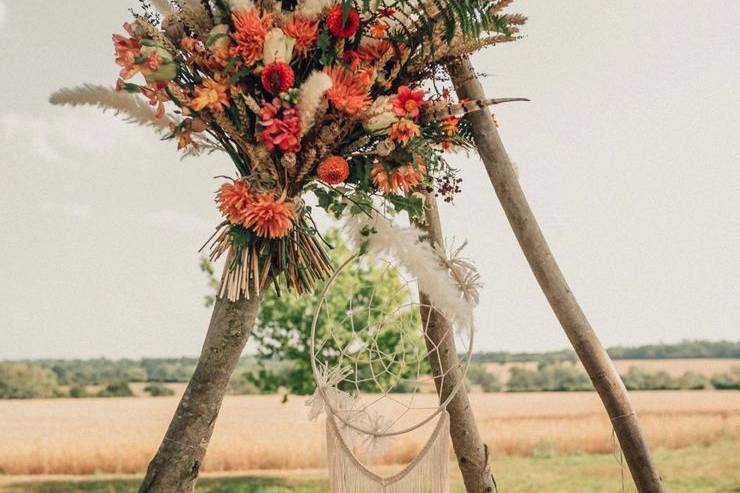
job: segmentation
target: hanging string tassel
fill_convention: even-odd
[[[440,415],[437,426],[426,444],[413,461],[400,472],[392,476],[383,477],[372,472],[356,458],[342,437],[334,417],[328,415],[326,419],[328,463],[331,493],[449,493],[449,414],[444,410]]]

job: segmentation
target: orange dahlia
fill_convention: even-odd
[[[219,209],[226,218],[233,224],[239,224],[243,223],[246,214],[254,200],[254,196],[249,187],[244,181],[234,181],[222,185],[217,193],[217,201]]]
[[[409,163],[388,171],[383,164],[379,162],[375,163],[371,169],[370,176],[374,184],[384,193],[393,193],[398,191],[409,192],[421,183],[426,173],[426,167],[424,162],[417,158],[417,164]]]
[[[348,162],[343,158],[339,156],[330,156],[321,162],[317,169],[317,175],[320,180],[330,185],[342,184],[349,176],[350,171]]]
[[[245,64],[249,66],[256,64],[263,56],[264,43],[267,32],[272,26],[271,18],[267,15],[260,17],[256,9],[240,10],[233,13],[232,18],[236,32],[233,36],[236,44],[230,48],[231,56],[241,56]]]
[[[245,215],[242,224],[246,227],[251,229],[257,236],[274,239],[285,237],[293,228],[296,217],[295,214],[295,207],[292,202],[286,201],[284,197],[277,199],[270,193],[259,195],[251,205]]]
[[[332,81],[332,86],[326,93],[329,100],[336,108],[347,113],[352,114],[364,111],[368,109],[371,103],[369,96],[370,85],[367,80],[367,76],[363,74],[355,75],[350,71],[338,66],[333,66],[326,69],[326,72],[330,77]]]
[[[421,130],[417,124],[410,120],[402,119],[392,125],[389,134],[392,139],[405,145],[413,138],[421,135]]]
[[[316,43],[318,38],[318,22],[299,16],[294,16],[288,23],[283,26],[284,33],[295,40],[294,51],[301,56],[306,56]]]

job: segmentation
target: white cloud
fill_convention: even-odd
[[[0,138],[6,153],[15,151],[18,156],[26,155],[49,162],[58,162],[62,161],[77,162],[83,156],[96,153],[109,155],[114,147],[125,146],[132,148],[146,135],[152,133],[144,129],[120,123],[111,115],[102,115],[92,109],[78,109],[64,112],[51,111],[49,116],[31,114],[11,113],[0,114]]]

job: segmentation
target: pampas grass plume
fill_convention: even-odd
[[[50,96],[49,100],[52,105],[85,106],[94,106],[106,111],[111,110],[116,115],[122,115],[125,122],[154,128],[161,132],[169,130],[169,124],[172,120],[168,117],[157,119],[149,104],[142,99],[132,94],[107,87],[88,84],[72,88],[64,88],[57,91]]]
[[[327,90],[331,88],[332,84],[331,77],[322,71],[314,71],[301,86],[297,106],[301,119],[301,135],[304,135],[314,124],[317,110]]]

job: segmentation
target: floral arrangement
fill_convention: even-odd
[[[209,242],[212,261],[225,253],[228,257],[220,294],[232,300],[264,290],[272,282],[279,291],[281,283],[301,294],[332,273],[323,241],[311,218],[312,209],[303,198],[313,192],[320,207],[337,217],[381,210],[385,213],[404,211],[417,218],[423,216],[424,192],[436,192],[449,201],[460,185],[454,169],[445,161],[445,153],[474,146],[463,114],[490,105],[515,99],[453,102],[444,86],[442,65],[488,45],[513,40],[526,18],[501,12],[512,0],[485,1],[471,0],[287,0],[282,3],[271,0],[141,0],[142,8],[124,28],[125,34],[114,34],[115,61],[121,68],[115,94],[92,85],[53,94],[53,104],[94,104],[124,112],[135,121],[156,127],[186,155],[218,151],[227,153],[236,167],[236,176],[223,182],[215,197],[224,219]]]

